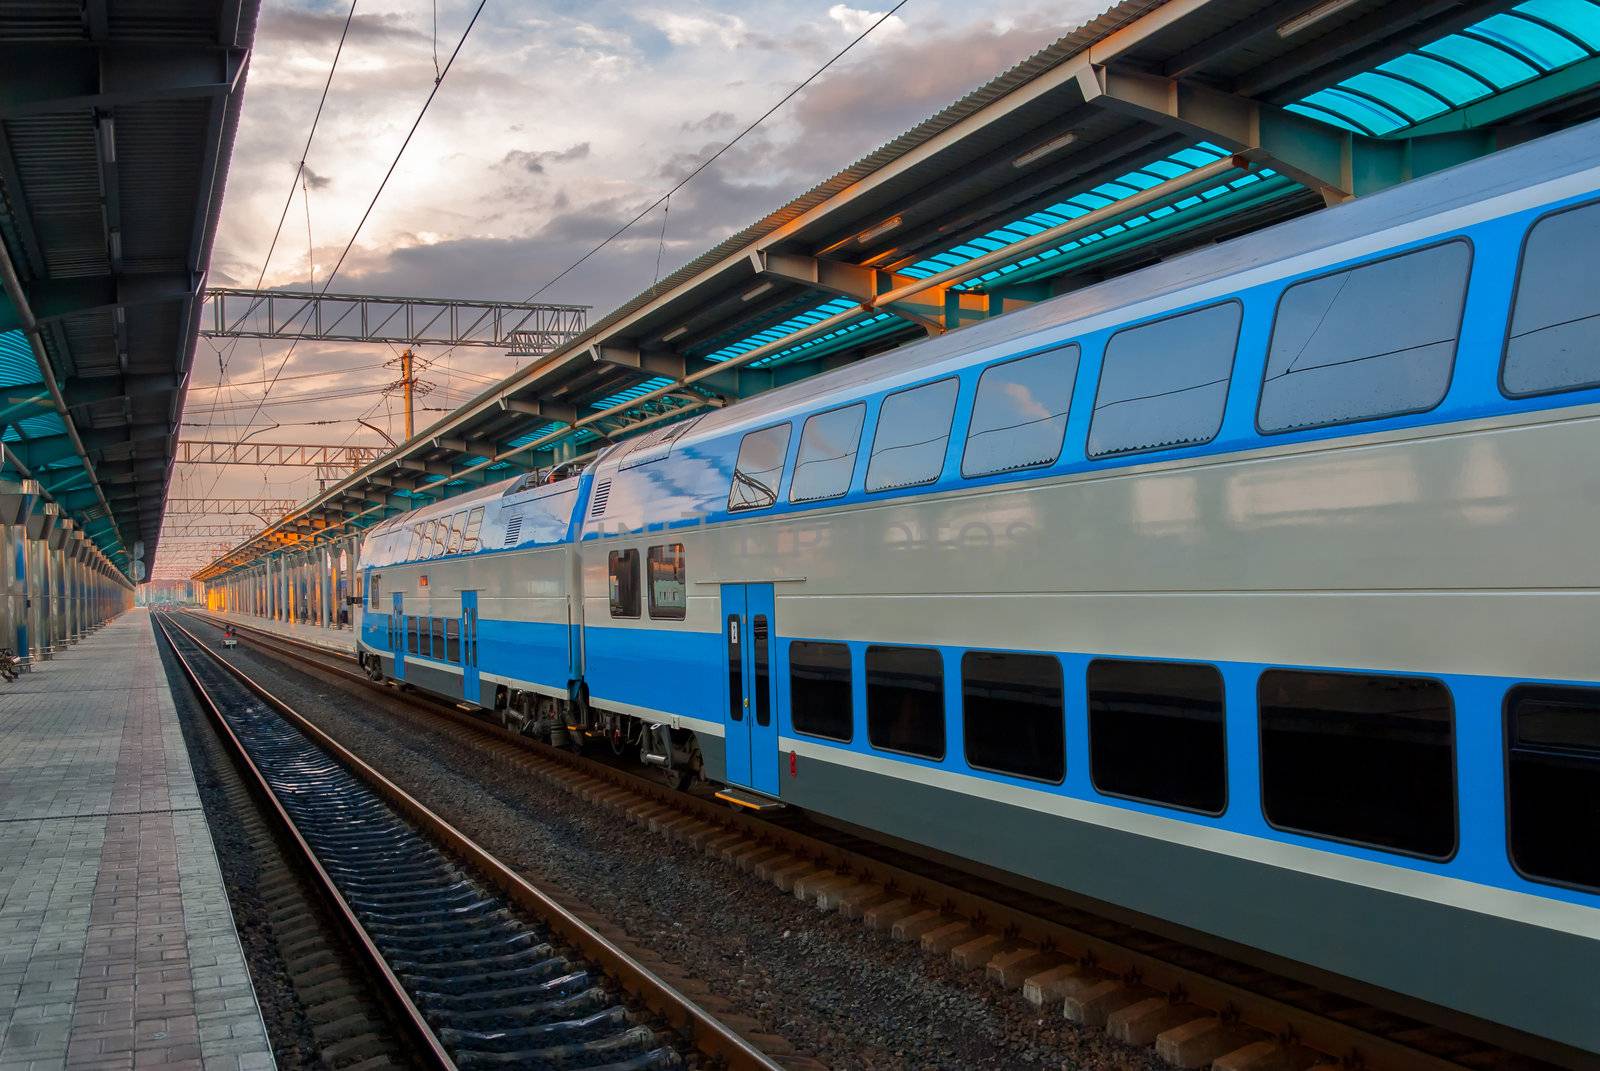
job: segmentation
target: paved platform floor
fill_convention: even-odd
[[[176,1067],[214,1071],[253,1071],[275,1067],[147,611],[133,609],[12,684],[0,684],[0,1070]]]
[[[353,629],[326,628],[316,625],[277,621],[267,618],[248,614],[230,613],[225,614],[210,613],[206,615],[218,621],[233,620],[242,625],[278,634],[326,648],[342,654],[354,655],[357,635]]]

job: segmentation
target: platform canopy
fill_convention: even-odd
[[[301,544],[344,536],[408,509],[514,474],[584,456],[607,444],[929,334],[941,333],[1151,264],[1163,258],[1393,185],[1600,114],[1600,4],[1592,0],[1415,0],[1126,0],[704,254],[591,326],[580,338],[513,375],[195,574],[206,580]]]
[[[139,543],[146,563],[154,559],[184,390],[196,341],[202,288],[217,222],[256,16],[256,0],[30,0],[0,5],[0,377],[0,435],[8,477],[32,478],[123,574],[133,578]]]

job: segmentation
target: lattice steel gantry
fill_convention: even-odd
[[[466,346],[500,348],[515,356],[540,356],[574,339],[585,330],[589,306],[283,291],[218,288],[205,290],[205,307],[200,334],[206,337]]]

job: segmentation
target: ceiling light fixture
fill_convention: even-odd
[[[767,293],[773,289],[774,284],[767,282],[759,285],[745,292],[741,296],[741,301],[748,302]]]
[[[1012,166],[1019,169],[1024,168],[1041,159],[1074,143],[1077,139],[1078,135],[1074,132],[1069,131],[1042,143],[1015,158],[1012,162]]]
[[[1324,2],[1299,15],[1284,22],[1277,27],[1278,36],[1285,39],[1295,35],[1354,5],[1358,0],[1326,0]]]
[[[856,238],[857,243],[864,246],[873,240],[898,228],[903,224],[903,218],[897,215],[859,233]]]

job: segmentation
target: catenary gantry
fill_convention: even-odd
[[[217,221],[255,19],[255,0],[32,0],[0,6],[0,354],[0,441],[5,445],[7,486],[30,501],[25,525],[31,540],[36,518],[45,517],[102,574],[126,587],[155,555],[184,389],[196,339],[204,278]]]
[[[335,549],[348,561],[352,535],[388,516],[493,480],[579,457],[605,444],[933,332],[939,333],[1126,272],[1180,252],[1425,174],[1600,113],[1600,3],[1590,0],[1386,3],[1370,0],[1126,0],[781,208],[721,243],[559,348],[308,502],[196,574],[202,580],[254,585],[269,613],[298,616],[294,572]]]

